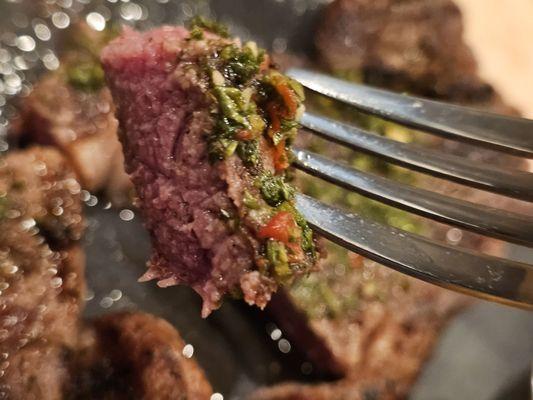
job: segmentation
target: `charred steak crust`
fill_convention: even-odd
[[[298,116],[303,111],[301,87],[272,69],[267,55],[253,43],[242,44],[237,40],[215,34],[203,24],[198,24],[190,31],[180,27],[163,27],[144,33],[127,30],[102,51],[102,63],[117,106],[127,170],[136,188],[146,225],[152,236],[153,251],[148,270],[142,280],[158,279],[160,287],[182,283],[192,286],[204,299],[203,316],[218,307],[224,294],[242,295],[247,303],[264,307],[279,284],[314,267],[316,257],[312,233],[293,205],[293,191],[283,178],[289,165],[288,148],[296,133]]]

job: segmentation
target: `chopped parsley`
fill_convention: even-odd
[[[259,271],[272,276],[280,283],[288,283],[296,271],[304,271],[316,261],[316,254],[313,233],[305,220],[294,207],[294,189],[286,182],[287,170],[290,165],[290,149],[299,129],[299,118],[303,112],[304,91],[300,84],[270,68],[269,56],[252,41],[241,46],[238,42],[230,40],[227,29],[214,22],[198,17],[190,22],[190,41],[205,41],[210,52],[195,63],[199,65],[197,72],[206,79],[213,104],[213,129],[206,134],[210,161],[216,163],[237,156],[245,168],[249,186],[242,190],[243,209],[239,210],[241,221],[248,221],[256,232],[261,245],[255,260]],[[213,37],[205,32],[215,33],[220,37]],[[225,218],[231,222],[233,218]]]
[[[258,185],[263,198],[269,206],[276,207],[284,202],[293,200],[294,194],[294,189],[288,184],[284,180],[283,176],[276,176],[268,174],[264,174],[258,181]]]
[[[201,16],[195,16],[190,20],[188,24],[191,31],[200,32],[202,33],[201,38],[203,38],[203,30],[208,31],[214,33],[223,38],[229,38],[229,32],[228,28],[224,25],[215,21],[206,18]]]

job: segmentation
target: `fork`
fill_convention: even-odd
[[[485,299],[522,308],[533,309],[533,265],[492,256],[439,242],[389,226],[383,225],[333,207],[303,194],[297,194],[297,208],[319,234],[344,247],[398,271],[446,288]],[[468,108],[390,92],[345,81],[305,69],[290,69],[287,74],[308,89],[349,105],[358,110],[410,127],[450,139],[468,142],[502,152],[533,159],[533,120],[498,115]],[[484,206],[422,189],[358,170],[303,149],[294,148],[295,165],[298,169],[344,188],[403,210],[491,237],[533,248],[533,218],[522,214]],[[500,168],[414,145],[401,143],[307,111],[301,121],[302,126],[311,132],[333,142],[407,168],[472,187],[533,203],[533,173],[517,170]]]

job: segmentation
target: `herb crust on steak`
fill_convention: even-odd
[[[151,234],[154,252],[143,280],[157,279],[162,287],[183,283],[194,288],[204,299],[203,316],[218,307],[224,295],[242,296],[247,303],[264,307],[277,287],[310,270],[316,264],[317,254],[312,232],[294,206],[294,190],[287,182],[286,176],[290,161],[290,148],[298,129],[298,120],[303,112],[303,90],[299,85],[274,69],[267,54],[252,42],[241,44],[240,40],[230,38],[224,30],[199,18],[189,30],[179,27],[163,27],[144,33],[126,30],[102,52],[102,62],[117,108],[127,169],[136,188],[146,225]]]

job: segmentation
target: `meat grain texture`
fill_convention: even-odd
[[[246,303],[264,307],[278,286],[272,277],[259,272],[254,262],[260,245],[257,238],[245,223],[241,223],[238,230],[229,225],[221,213],[238,216],[243,207],[243,198],[246,190],[256,191],[241,160],[235,155],[216,163],[209,159],[208,135],[214,128],[213,107],[215,103],[208,84],[190,65],[201,68],[201,59],[212,52],[210,41],[191,40],[188,30],[178,27],[163,27],[144,33],[127,30],[103,51],[102,60],[108,81],[118,108],[117,113],[121,126],[121,137],[128,171],[135,185],[146,225],[152,236],[153,252],[148,271],[141,280],[157,279],[161,287],[184,283],[194,288],[204,300],[203,316],[218,307],[224,294],[241,292]],[[266,170],[274,170],[272,160],[266,157],[262,162]],[[238,43],[228,38],[224,45]],[[222,40],[209,32],[206,37]],[[260,146],[266,146],[265,139],[260,139]]]
[[[86,323],[81,319],[85,303],[84,253],[79,243],[84,229],[80,192],[81,187],[66,158],[55,148],[34,147],[23,151],[12,151],[0,159],[0,355],[0,397],[12,400],[118,399],[136,399],[151,400],[187,398],[193,400],[208,400],[212,389],[195,361],[182,355],[184,344],[177,331],[167,322],[147,314],[114,314]]]

